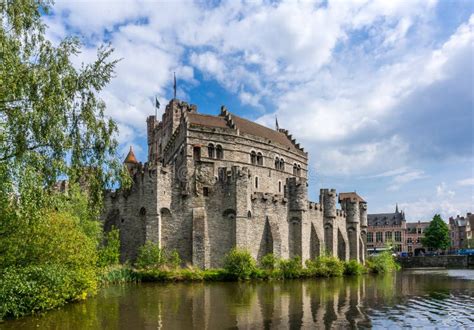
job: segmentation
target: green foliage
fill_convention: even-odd
[[[99,279],[102,284],[112,284],[132,282],[137,282],[139,279],[137,275],[129,265],[114,264],[116,265],[106,266],[100,270]]]
[[[335,257],[329,256],[320,256],[312,260],[306,260],[306,266],[310,275],[310,276],[323,277],[338,277],[344,275],[344,262]]]
[[[261,259],[260,263],[262,268],[266,270],[272,271],[278,268],[278,259],[271,253],[266,255]]]
[[[57,264],[50,265],[41,265],[37,266],[33,265],[19,268],[17,267],[11,267],[4,269],[0,276],[0,320],[6,318],[12,317],[16,318],[20,316],[54,308],[64,305],[68,301],[83,299],[90,293],[91,283],[95,278],[95,274],[80,273],[76,270]]]
[[[449,229],[448,225],[444,222],[439,214],[436,214],[431,221],[429,226],[425,229],[424,233],[424,237],[422,238],[422,242],[423,246],[430,248],[444,250],[449,248],[451,243],[449,233]]]
[[[165,254],[161,248],[156,244],[148,240],[142,247],[140,247],[136,262],[135,261],[135,266],[140,269],[155,268],[163,267],[166,263],[166,258]]]
[[[292,279],[301,277],[303,270],[301,258],[298,256],[291,259],[284,260],[280,260],[279,263],[279,270],[282,277],[286,279]]]
[[[182,261],[177,250],[173,250],[168,256],[166,262],[167,265],[173,269],[176,269],[181,265]]]
[[[103,267],[111,265],[119,264],[120,252],[120,245],[119,230],[113,227],[112,230],[105,234],[104,241],[103,245],[99,249],[99,253],[98,266]]]
[[[240,280],[250,279],[252,275],[256,269],[256,263],[255,261],[248,251],[238,249],[234,248],[225,256],[224,263],[224,268],[230,276]]]
[[[351,260],[349,261],[344,262],[344,274],[347,275],[360,275],[365,273],[366,271],[365,266],[355,260]]]
[[[400,266],[392,255],[391,251],[385,251],[375,256],[371,256],[366,262],[366,266],[369,271],[373,273],[387,273],[395,271],[400,269]]]

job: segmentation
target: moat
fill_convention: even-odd
[[[325,279],[239,283],[182,283],[118,285],[102,289],[96,297],[81,303],[71,304],[59,310],[49,312],[41,316],[27,317],[22,319],[0,323],[0,329],[192,329],[222,329],[226,328],[259,329],[354,327],[366,328],[433,327],[458,327],[467,328],[474,327],[474,270],[410,270],[382,276],[368,276]]]

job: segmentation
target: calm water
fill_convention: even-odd
[[[371,328],[433,327],[442,328],[474,328],[474,270],[451,270],[425,271],[406,271],[386,276],[314,280],[256,283],[141,284],[110,287],[102,290],[96,298],[70,305],[42,316],[30,317],[0,324],[0,329],[200,329],[218,329],[233,328],[252,329],[345,328],[350,327]]]

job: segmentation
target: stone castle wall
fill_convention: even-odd
[[[337,209],[337,195],[334,189],[322,189],[319,203],[308,202],[307,171],[307,155],[293,139],[294,148],[283,146],[261,137],[240,132],[232,120],[232,116],[224,109],[222,113],[229,127],[206,127],[191,123],[187,114],[196,113],[196,108],[173,100],[168,106],[162,121],[158,123],[154,117],[148,118],[149,158],[147,164],[127,164],[134,181],[131,189],[127,191],[107,192],[105,200],[104,226],[106,230],[114,226],[120,229],[122,260],[134,260],[140,246],[148,240],[157,243],[168,251],[176,250],[184,262],[204,268],[220,267],[226,253],[234,247],[247,249],[257,260],[270,253],[283,258],[301,257],[303,261],[326,253],[344,259],[364,260],[365,252],[361,228],[364,223],[364,207],[356,202],[342,204],[343,210]],[[208,154],[208,147],[211,143],[222,148],[223,154],[221,158]],[[260,152],[264,160],[259,164],[251,164],[251,151]],[[284,158],[284,167],[275,169],[275,157]],[[293,171],[293,164],[298,164],[302,170],[296,175]]]

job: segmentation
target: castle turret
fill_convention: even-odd
[[[134,154],[132,146],[130,146],[130,148],[129,152],[126,157],[124,161],[124,163],[129,171],[133,171],[131,170],[139,163],[136,158]]]

